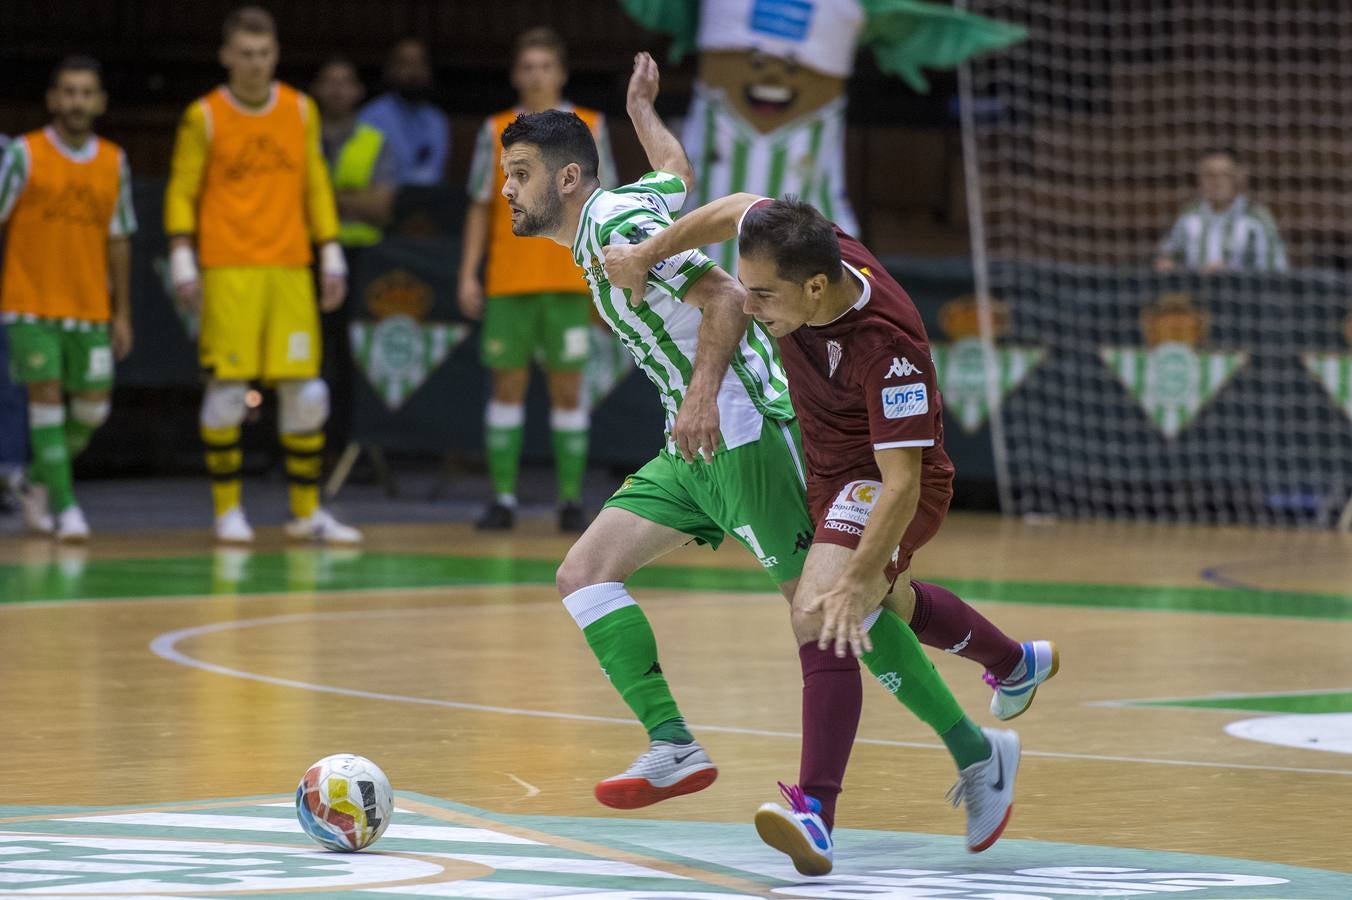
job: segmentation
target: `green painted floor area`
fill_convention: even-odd
[[[1220,697],[1203,697],[1131,702],[1133,706],[1175,707],[1299,714],[1339,713],[1352,712],[1352,691],[1323,691],[1325,692],[1226,696]]]
[[[286,900],[317,900],[332,897],[445,897],[538,900],[575,896],[625,900],[664,898],[739,900],[773,895],[786,898],[941,897],[953,900],[1043,900],[1074,896],[1184,897],[1194,900],[1343,900],[1352,895],[1352,874],[1243,859],[1006,838],[985,854],[969,854],[960,837],[838,828],[835,871],[828,877],[808,880],[796,874],[784,856],[762,844],[750,824],[517,815],[493,813],[397,789],[395,813],[373,853],[323,853],[299,829],[291,802],[281,797],[180,811],[126,807],[85,811],[79,816],[0,806],[0,816],[41,816],[0,825],[4,896],[164,896],[195,898],[242,894]]]
[[[150,597],[241,595],[281,592],[316,592],[516,584],[549,585],[554,582],[555,561],[496,557],[417,554],[302,548],[279,553],[222,550],[210,555],[86,561],[74,556],[46,564],[0,565],[0,603],[130,599]],[[1352,620],[1352,596],[1234,589],[1214,586],[1160,587],[987,580],[937,577],[937,581],[966,598],[985,602],[1335,620]],[[771,592],[774,587],[761,570],[658,566],[643,569],[628,582],[632,587],[698,591]]]

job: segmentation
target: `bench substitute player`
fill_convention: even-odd
[[[191,104],[179,124],[165,201],[165,224],[171,247],[170,270],[177,300],[188,309],[201,309],[200,363],[208,379],[199,421],[212,487],[217,540],[248,544],[254,537],[242,507],[240,426],[245,417],[248,382],[258,380],[277,387],[279,437],[284,449],[292,518],[286,525],[287,537],[345,544],[360,542],[360,532],[337,521],[318,501],[329,397],[327,384],[319,377],[321,345],[312,273],[312,242],[319,245],[323,311],[339,308],[346,290],[346,263],[337,240],[339,225],[334,198],[321,149],[319,114],[311,98],[273,78],[279,52],[272,15],[257,7],[242,7],[225,20],[220,58],[229,82]]]
[[[53,123],[15,139],[0,160],[0,223],[8,221],[6,256],[0,294],[0,318],[6,325],[14,380],[26,386],[29,398],[29,427],[33,458],[28,483],[19,489],[28,530],[67,541],[87,540],[90,530],[73,493],[71,465],[109,415],[115,362],[130,353],[133,338],[130,305],[131,235],[136,229],[127,159],[120,147],[93,134],[93,124],[107,105],[98,62],[87,56],[69,56],[55,69],[46,99]]]
[[[942,410],[925,330],[913,302],[869,251],[806,203],[739,194],[710,203],[640,244],[605,248],[606,270],[612,283],[625,288],[645,284],[654,265],[690,248],[738,237],[740,278],[747,291],[744,309],[777,339],[803,435],[815,539],[793,601],[794,633],[844,657],[848,651],[864,659],[879,681],[940,735],[961,773],[950,798],[966,805],[968,849],[979,853],[999,839],[1010,813],[1021,748],[1015,732],[977,728],[951,697],[905,625],[928,594],[943,593],[942,603],[960,602],[944,589],[910,580],[911,555],[938,533],[952,497],[953,466],[943,448]],[[790,809],[767,803],[756,815],[757,828],[766,842],[790,855],[801,872],[822,875],[832,867],[831,818],[822,818],[821,785],[833,791],[843,778],[861,703],[846,678],[814,697],[805,692],[802,787],[784,788]],[[996,690],[991,712],[1009,719],[1025,710],[1038,685],[1056,673],[1059,657],[1050,641],[1024,643],[1016,663],[989,681]],[[834,718],[837,728],[816,731],[818,744],[809,748],[808,735],[814,717]],[[913,686],[928,676],[931,686],[917,691]]]

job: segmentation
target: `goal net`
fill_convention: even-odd
[[[1352,301],[1347,271],[1352,243],[1352,4],[1320,0],[1158,1],[1148,0],[968,0],[966,9],[1026,27],[1026,42],[973,60],[960,74],[960,97],[988,404],[1003,506],[1013,512],[1188,521],[1333,525],[1352,491]],[[1008,378],[1011,358],[1028,370]]]

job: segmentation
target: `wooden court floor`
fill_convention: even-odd
[[[461,525],[375,525],[360,552],[289,548],[267,529],[253,552],[214,551],[205,533],[130,533],[103,536],[83,550],[16,538],[0,543],[0,704],[5,716],[6,805],[35,807],[169,804],[289,792],[310,761],[339,750],[370,755],[402,789],[504,814],[615,817],[592,800],[592,783],[621,770],[644,746],[644,736],[604,679],[548,580],[568,541],[530,522],[508,538],[486,538]],[[917,575],[952,585],[1015,636],[1053,638],[1062,649],[1062,671],[1017,724],[1025,750],[1009,838],[1218,855],[1352,873],[1352,739],[1337,752],[1237,738],[1225,726],[1286,714],[1345,722],[1352,711],[1352,539],[1333,534],[1090,523],[1031,524],[988,516],[955,515],[917,561]],[[632,818],[742,823],[796,773],[800,680],[784,602],[764,588],[755,561],[730,540],[721,551],[687,547],[634,592],[654,623],[668,677],[690,723],[721,769],[711,790],[632,814]],[[838,814],[841,827],[955,835],[963,819],[943,801],[954,772],[938,741],[880,688],[867,684],[864,716]],[[957,658],[933,654],[958,698],[980,724],[992,724],[979,669]]]

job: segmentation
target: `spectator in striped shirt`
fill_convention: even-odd
[[[1247,176],[1233,150],[1223,148],[1206,152],[1198,163],[1199,199],[1184,210],[1163,240],[1154,266],[1158,272],[1190,271],[1211,274],[1222,272],[1284,272],[1287,268],[1286,251],[1273,217],[1266,207],[1251,202],[1242,191]]]

